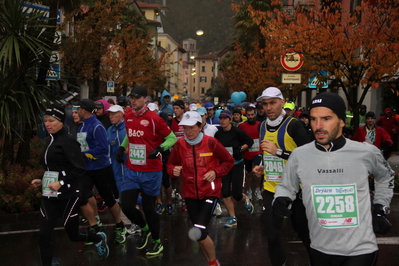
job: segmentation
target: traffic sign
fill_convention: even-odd
[[[31,3],[25,3],[23,4],[24,8],[24,12],[25,12],[27,17],[29,17],[32,12],[32,10],[36,10],[42,12],[43,12],[43,17],[40,18],[44,19],[48,19],[49,18],[50,8],[47,6]],[[59,11],[58,9],[57,14],[56,22],[58,25],[62,23],[62,14],[60,9]]]
[[[285,69],[289,71],[295,71],[301,68],[304,62],[302,58],[303,58],[303,54],[295,52],[288,52],[283,56],[281,56],[280,62]]]
[[[46,80],[60,80],[60,66],[58,65],[50,65],[50,67],[48,71],[47,70]]]
[[[114,81],[107,81],[107,92],[114,92],[114,88],[115,84]]]
[[[321,71],[320,70],[319,75],[326,76],[326,80],[324,81],[322,81],[318,79],[316,73],[313,77],[309,78],[309,83],[308,87],[311,88],[328,88],[328,81],[327,79],[328,75],[328,71]]]
[[[297,74],[283,73],[282,76],[282,83],[285,84],[300,84],[301,82],[301,74]]]

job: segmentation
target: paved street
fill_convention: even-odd
[[[109,212],[105,211],[101,216],[105,230],[109,236],[110,256],[106,261],[99,261],[95,247],[71,242],[62,228],[58,227],[54,234],[54,241],[55,265],[70,266],[90,265],[103,266],[117,265],[152,266],[182,265],[199,266],[205,266],[207,263],[199,248],[198,244],[187,237],[187,233],[190,223],[186,212],[176,211],[174,215],[162,214],[161,219],[161,238],[165,248],[162,255],[154,258],[146,258],[145,251],[135,249],[135,236],[129,236],[127,242],[122,245],[113,243],[113,225],[111,221]],[[223,214],[219,217],[213,217],[209,226],[210,234],[216,245],[218,259],[223,266],[253,265],[270,265],[268,258],[265,231],[260,222],[260,215],[261,207],[259,203],[255,203],[255,211],[253,215],[249,216],[242,206],[237,206],[238,227],[229,229],[222,227],[227,220],[227,212],[223,207]],[[29,214],[0,216],[0,265],[9,266],[36,266],[40,265],[38,245],[38,213]],[[379,256],[378,265],[398,265],[399,257],[399,194],[395,193],[391,207],[392,212],[388,217],[393,225],[391,232],[383,237],[378,236],[379,250]],[[299,265],[309,265],[306,252],[299,239],[295,236],[289,220],[285,219],[283,239],[288,257],[287,266]]]

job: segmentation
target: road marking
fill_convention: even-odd
[[[380,245],[399,245],[399,237],[377,237],[377,244]],[[302,244],[302,241],[288,241],[288,243],[293,244]]]

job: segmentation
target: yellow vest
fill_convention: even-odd
[[[290,123],[295,118],[291,117],[287,117],[281,124],[278,129],[274,132],[267,131],[266,125],[266,121],[263,122],[261,126],[260,139],[263,140],[269,140],[276,144],[277,147],[282,149],[286,151],[293,151],[297,146],[293,138],[288,134],[287,130]],[[263,186],[265,190],[275,193],[276,187],[281,181],[281,176],[279,176],[280,181],[272,181],[267,179],[274,179],[267,175],[267,171],[282,173],[283,168],[287,160],[284,160],[277,156],[271,154],[263,150],[264,166],[265,167],[264,174],[264,182]],[[274,170],[267,170],[272,169]]]

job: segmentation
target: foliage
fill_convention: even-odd
[[[73,15],[67,18],[66,25],[73,26],[75,32],[63,41],[62,50],[64,54],[63,60],[65,73],[68,77],[69,81],[76,84],[79,84],[86,80],[95,82],[94,88],[92,88],[95,97],[102,93],[100,90],[100,82],[105,82],[109,80],[115,81],[116,94],[120,94],[120,90],[136,83],[139,83],[149,88],[156,85],[153,83],[163,77],[160,71],[160,66],[153,57],[150,43],[151,39],[142,21],[140,16],[130,9],[126,1],[109,1],[97,1],[92,8],[82,8],[77,15]]]
[[[50,56],[51,52],[50,48],[46,41],[51,33],[51,26],[48,25],[48,20],[43,19],[43,12],[34,10],[27,16],[23,6],[24,0],[5,0],[0,2],[0,126],[0,145],[3,150],[8,152],[2,152],[1,164],[4,171],[14,159],[13,150],[11,146],[16,136],[19,140],[29,141],[30,135],[27,140],[24,138],[36,122],[36,118],[38,113],[45,108],[46,104],[55,98],[51,89],[48,86],[38,85],[36,76],[37,72],[37,68],[41,61]]]
[[[277,9],[270,11],[261,11],[248,7],[253,20],[258,24],[262,34],[266,39],[265,58],[274,63],[267,66],[269,68],[275,68],[275,64],[286,51],[301,52],[304,56],[304,66],[296,73],[301,73],[303,81],[307,83],[309,77],[321,71],[328,71],[330,75],[328,79],[337,88],[341,88],[345,94],[349,105],[354,111],[354,120],[358,120],[358,110],[370,88],[374,87],[378,88],[378,83],[389,79],[396,78],[399,65],[399,55],[397,51],[399,47],[399,35],[398,26],[399,6],[377,5],[368,5],[368,1],[364,1],[352,13],[347,10],[343,10],[340,1],[326,1],[327,5],[320,5],[316,2],[298,5],[293,16]],[[296,87],[293,94],[298,93],[301,86]],[[281,1],[273,0],[272,4],[281,4]],[[355,126],[359,121],[354,121]]]
[[[0,171],[0,214],[16,213],[33,211],[38,209],[40,204],[41,194],[40,190],[31,186],[30,183],[33,179],[40,178],[44,172],[39,163],[39,158],[44,146],[44,141],[36,137],[31,142],[31,158],[29,164],[32,166],[27,169],[17,164],[10,165],[7,170],[8,174],[7,176],[4,175],[4,171]]]

